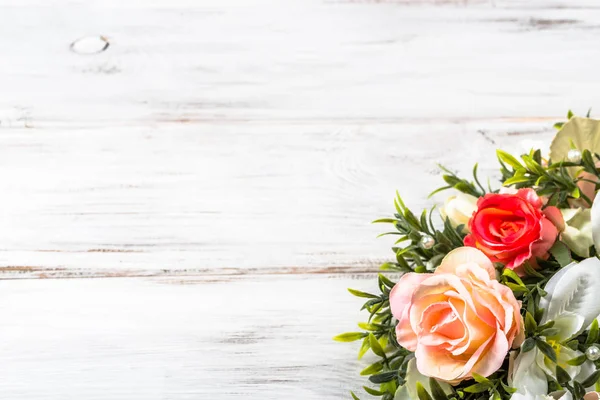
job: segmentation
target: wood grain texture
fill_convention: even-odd
[[[0,398],[21,400],[110,399],[124,400],[241,399],[339,400],[362,385],[354,346],[331,342],[332,335],[355,329],[360,301],[348,295],[344,288],[373,289],[376,267],[389,257],[390,240],[374,238],[386,227],[369,225],[372,219],[391,214],[394,191],[399,188],[409,205],[419,210],[441,199],[427,200],[427,193],[442,184],[436,162],[467,175],[476,161],[483,176],[496,176],[495,147],[517,152],[548,145],[553,133],[552,123],[563,118],[569,107],[581,114],[600,103],[598,35],[600,8],[595,0],[391,0],[387,1],[321,0],[89,0],[0,0],[0,311]]]
[[[583,111],[597,102],[600,85],[594,78],[598,60],[597,23],[600,12],[589,2],[429,2],[211,1],[178,1],[76,1],[0,3],[0,33],[11,40],[0,41],[4,61],[0,63],[0,263],[5,277],[130,276],[176,273],[203,274],[206,270],[330,266],[372,267],[381,261],[389,242],[372,240],[381,228],[368,225],[372,219],[391,213],[391,199],[396,188],[417,208],[430,205],[425,195],[439,184],[436,162],[465,173],[479,160],[483,174],[492,174],[495,146],[520,151],[533,141],[547,143],[552,134],[551,124],[570,107]],[[110,45],[98,54],[76,54],[71,44],[100,37]]]
[[[3,398],[16,400],[75,399],[101,400],[108,399],[148,400],[219,399],[281,399],[283,392],[288,399],[338,399],[347,397],[350,389],[359,389],[362,382],[356,378],[367,361],[356,362],[357,344],[332,342],[331,337],[341,332],[355,329],[361,300],[343,294],[347,286],[373,290],[375,275],[357,277],[319,276],[286,276],[214,280],[209,278],[187,279],[162,278],[152,279],[100,279],[0,281],[0,314],[3,318],[0,333],[0,389]]]
[[[443,185],[436,162],[470,173],[474,160],[480,160],[482,174],[495,174],[494,145],[513,149],[526,140],[548,139],[552,133],[548,123],[473,122],[455,125],[446,123],[335,125],[334,131],[319,125],[251,125],[172,126],[165,129],[123,128],[75,131],[52,128],[41,133],[35,129],[24,129],[17,135],[0,135],[0,220],[0,263],[4,276],[17,277],[46,276],[151,275],[168,273],[199,274],[264,268],[354,266],[358,268],[375,267],[388,255],[389,240],[374,239],[388,227],[369,225],[373,219],[391,214],[394,189],[400,189],[408,203],[418,208],[434,204],[426,199],[426,192]],[[513,129],[527,134],[512,137]]]

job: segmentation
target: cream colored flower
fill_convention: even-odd
[[[572,117],[557,133],[550,146],[550,157],[553,162],[559,162],[567,159],[569,151],[574,147],[581,151],[588,149],[592,154],[600,152],[600,121],[588,118],[576,117]]]
[[[548,293],[540,299],[539,307],[545,311],[542,317],[541,324],[554,320],[554,327],[558,330],[554,335],[545,337],[546,342],[555,348],[558,358],[558,363],[574,380],[581,381],[595,371],[595,365],[589,360],[578,366],[568,365],[568,360],[581,356],[581,352],[567,348],[561,344],[570,338],[575,337],[585,330],[600,313],[600,304],[597,300],[596,290],[600,283],[600,260],[593,256],[578,263],[574,262],[559,270],[548,282],[543,289]],[[527,352],[520,352],[515,358],[511,357],[509,369],[511,372],[507,382],[518,391],[510,399],[529,400],[541,400],[548,392],[548,384],[547,375],[555,378],[555,364],[546,359],[538,348],[534,348]],[[571,400],[567,397],[563,400]]]
[[[477,198],[471,195],[460,192],[456,195],[448,197],[443,205],[440,209],[440,213],[444,221],[447,217],[454,228],[458,227],[460,225],[464,225],[463,232],[467,233],[469,232],[468,225],[470,219],[472,215],[477,209]]]
[[[589,248],[593,245],[591,215],[591,209],[587,208],[579,208],[575,209],[560,209],[565,222],[565,228],[561,235],[562,240],[573,252],[582,257],[589,257]]]
[[[557,133],[550,146],[550,158],[553,163],[570,160],[569,153],[574,148],[580,151],[589,150],[592,154],[596,153],[600,153],[600,121],[588,118],[576,117],[572,117]],[[581,178],[578,184],[581,193],[591,200],[595,197],[595,186],[596,176],[585,171],[581,168],[567,168],[571,176]],[[591,206],[582,198],[578,199],[569,199],[569,204],[573,207],[583,207],[588,208]],[[596,167],[600,167],[597,162]]]

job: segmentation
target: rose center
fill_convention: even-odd
[[[500,226],[500,231],[503,237],[504,236],[509,236],[515,233],[520,231],[522,227],[521,224],[518,223],[514,221],[503,221]]]
[[[436,319],[433,319],[438,322],[431,326],[429,330],[431,333],[435,333],[444,336],[449,339],[456,339],[461,338],[464,334],[464,327],[462,323],[453,309],[447,308],[439,313]]]

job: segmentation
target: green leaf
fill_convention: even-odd
[[[436,379],[430,377],[429,380],[430,387],[432,394],[434,400],[446,400],[449,398],[448,397]]]
[[[547,173],[546,172],[543,167],[536,162],[529,156],[524,155],[521,157],[526,166],[528,170],[538,175],[544,175]]]
[[[366,298],[378,298],[378,296],[368,293],[353,289],[349,288],[347,290],[353,295],[357,297]]]
[[[600,332],[599,327],[598,320],[594,319],[590,327],[586,340],[585,344],[589,346],[590,345],[594,343],[598,340]]]
[[[347,332],[349,333],[344,333],[336,336],[332,339],[335,341],[342,342],[351,342],[359,340],[367,336],[367,334],[362,332]]]
[[[566,118],[570,120],[574,115],[575,114],[571,111],[573,110],[568,110],[567,116],[568,117]]]
[[[573,384],[574,384],[574,390],[573,394],[575,399],[583,399],[586,393],[586,389],[583,385],[578,382],[575,381]]]
[[[582,386],[586,388],[591,386],[595,384],[598,380],[600,377],[600,370],[597,370],[589,376],[582,382],[581,383]]]
[[[523,293],[528,291],[526,287],[522,286],[519,285],[511,282],[507,282],[506,285],[507,286],[514,292],[519,293]]]
[[[527,333],[531,335],[532,334],[537,331],[537,326],[538,326],[533,316],[528,312],[526,312],[525,321],[525,328]]]
[[[579,345],[579,340],[578,342],[577,338],[566,343],[566,347],[570,348],[572,350],[577,350]]]
[[[383,363],[381,362],[377,362],[370,365],[361,371],[359,375],[364,376],[375,374],[379,372],[383,369]]]
[[[520,183],[530,182],[531,180],[531,178],[523,176],[514,176],[510,178],[509,178],[504,181],[504,186],[508,186]]]
[[[550,249],[549,251],[556,260],[560,265],[562,267],[566,266],[572,262],[571,254],[568,248],[563,242],[557,241]]]
[[[546,328],[548,329],[541,330],[539,333],[540,336],[549,337],[553,337],[559,334],[560,330],[557,328]]]
[[[432,398],[424,387],[420,382],[417,382],[416,385],[417,393],[419,400],[433,400]]]
[[[524,353],[531,351],[535,346],[535,339],[534,339],[530,337],[525,340],[522,345],[521,350]]]
[[[383,275],[382,274],[378,274],[378,278],[380,282],[391,289],[392,288],[395,286],[395,283]]]
[[[520,286],[525,287],[524,283],[523,282],[519,276],[512,270],[508,268],[505,268],[502,273],[503,276],[508,277],[518,284]]]
[[[555,321],[552,320],[538,326],[538,330],[545,330],[551,328],[555,325]],[[536,320],[537,322],[537,319]]]
[[[569,374],[563,368],[558,365],[556,365],[556,378],[559,384],[563,385],[562,386],[566,383],[570,382],[571,378]]]
[[[490,380],[483,376],[479,374],[475,373],[473,373],[473,377],[476,382],[481,383],[490,383]]]
[[[507,385],[502,382],[501,383],[501,384],[503,388],[507,393],[512,394],[516,392],[518,390],[515,388],[511,387]]]
[[[545,309],[541,308],[537,308],[534,315],[536,321],[539,323],[541,320],[543,316]],[[546,328],[546,323],[545,325],[544,323],[544,328]],[[551,327],[552,326],[547,326],[547,327]]]
[[[363,387],[363,388],[367,393],[372,395],[373,396],[382,396],[386,393],[364,386]]]
[[[584,364],[587,359],[586,355],[584,353],[583,355],[576,357],[567,361],[567,364],[573,366],[578,366]]]
[[[371,333],[370,332],[369,337],[371,349],[375,354],[383,358],[387,358],[384,350],[375,336]]]
[[[387,218],[381,218],[383,219],[379,219],[372,221],[373,225],[375,223],[390,223],[394,224],[398,222],[398,220],[397,219]]]
[[[524,265],[525,273],[529,276],[533,276],[539,278],[544,278],[544,275],[543,275],[537,271],[527,262]]]
[[[386,372],[370,376],[369,381],[375,384],[379,384],[387,382],[389,382],[395,379],[398,373],[397,371],[388,371]]]
[[[380,328],[377,326],[369,323],[363,322],[359,322],[358,324],[359,328],[363,329],[367,331],[376,331]]]
[[[352,397],[353,400],[361,400],[351,391],[350,393]]]
[[[579,199],[581,195],[581,193],[579,187],[575,186],[571,191],[569,194],[570,194],[570,196],[576,199]]]
[[[463,390],[466,392],[471,393],[481,393],[487,390],[491,387],[490,383],[476,383],[476,384],[469,386]]]
[[[513,167],[515,170],[522,169],[523,167],[519,161],[514,157],[508,153],[497,148],[496,152],[498,159],[503,162]]]
[[[362,359],[362,358],[370,348],[370,341],[368,336],[364,338],[360,349],[358,354],[358,358],[359,360]]]
[[[555,351],[552,346],[551,346],[547,343],[541,340],[536,340],[536,344],[539,350],[549,359],[555,363],[557,362],[557,356]]]

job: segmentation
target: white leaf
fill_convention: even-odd
[[[508,384],[517,389],[517,393],[526,396],[521,398],[534,399],[539,395],[546,395],[548,390],[547,378],[542,369],[537,364],[536,360],[539,350],[535,348],[525,353],[520,352],[514,361],[514,365],[512,369],[512,375],[508,377]],[[515,399],[516,392],[512,398]]]
[[[572,337],[575,333],[579,332],[585,328],[584,321],[585,323],[584,317],[577,314],[569,313],[564,313],[555,319],[555,323],[553,327],[559,330],[558,334],[549,338],[557,341],[561,342]]]
[[[394,400],[415,400],[418,398],[411,398],[407,388],[407,387],[406,383],[405,385],[399,387],[396,392],[394,398]]]
[[[549,281],[544,289],[548,292],[548,295],[540,299],[540,307],[546,309],[543,321],[556,320],[562,315],[574,314],[583,317],[583,323],[577,332],[560,332],[562,337],[573,335],[585,328],[600,314],[600,296],[598,296],[598,288],[600,288],[600,260],[594,257],[583,260],[578,263],[572,263],[558,271]]]
[[[600,121],[587,118],[577,117],[573,117],[568,121],[556,135],[551,144],[550,149],[550,157],[553,162],[559,162],[565,160],[571,147],[571,142],[580,151],[587,149],[593,153],[600,152]]]
[[[565,228],[561,235],[561,239],[573,252],[582,257],[589,257],[589,247],[593,245],[592,233],[591,212],[589,208],[579,208],[575,209],[560,209],[565,223]]]

